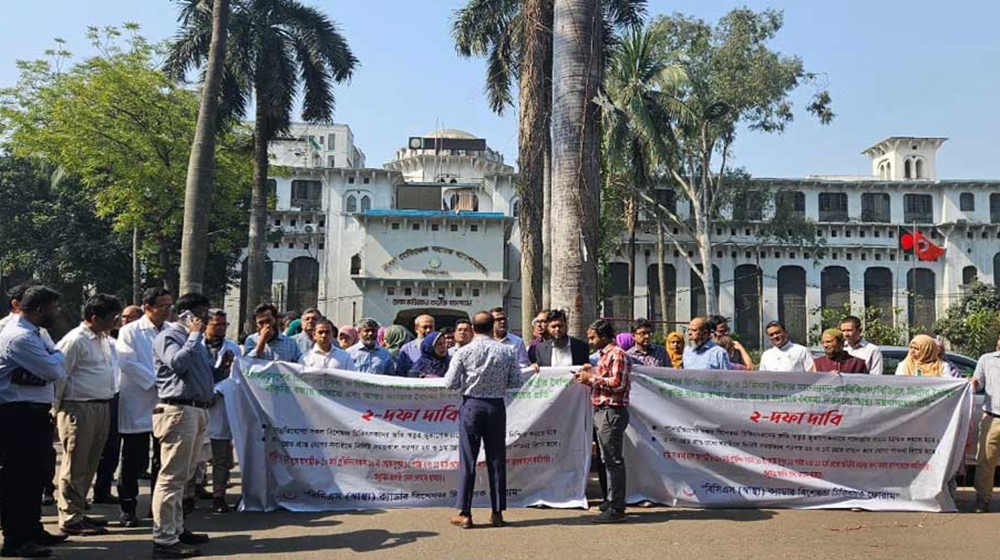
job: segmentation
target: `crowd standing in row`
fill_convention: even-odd
[[[253,313],[257,330],[240,345],[225,336],[229,324],[224,310],[211,308],[206,297],[190,293],[176,300],[162,288],[147,289],[141,306],[125,306],[115,296],[96,294],[86,301],[81,324],[55,344],[47,332],[60,312],[60,294],[43,286],[18,286],[8,294],[12,313],[0,321],[0,420],[19,429],[0,431],[0,519],[3,523],[2,556],[43,557],[68,537],[107,534],[106,522],[84,514],[92,484],[96,503],[118,503],[122,527],[138,526],[139,479],[149,470],[154,558],[185,558],[201,553],[194,546],[208,541],[208,536],[186,530],[183,517],[206,491],[207,464],[212,464],[212,511],[228,512],[225,493],[233,463],[232,438],[218,385],[228,378],[236,356],[299,363],[308,368],[349,370],[372,374],[441,379],[464,397],[459,420],[460,472],[456,526],[472,527],[471,500],[478,447],[485,445],[492,506],[490,524],[502,527],[505,504],[504,393],[522,383],[521,368],[576,367],[575,379],[590,388],[603,501],[595,522],[625,521],[623,440],[628,418],[631,365],[704,370],[756,369],[751,356],[731,335],[725,317],[694,318],[685,333],[668,333],[665,347],[653,343],[654,326],[647,320],[637,319],[628,333],[616,333],[611,323],[597,320],[587,331],[587,342],[567,335],[567,316],[562,310],[541,311],[532,322],[532,337],[528,342],[507,331],[507,315],[499,307],[438,330],[431,315],[420,315],[414,322],[416,338],[402,325],[383,327],[370,317],[338,328],[312,308],[284,326],[274,305],[263,303]],[[787,328],[776,320],[765,327],[772,347],[761,354],[760,370],[882,374],[881,350],[862,338],[860,319],[845,316],[839,328],[822,332],[823,356],[814,359],[810,350],[789,340]],[[997,352],[982,356],[972,382],[987,393],[980,433],[980,473],[976,481],[976,511],[987,511],[995,467],[1000,451],[1000,365],[1000,339]],[[934,338],[918,334],[894,373],[913,376],[958,376]],[[46,533],[40,524],[41,505],[54,491],[61,534]],[[65,452],[57,476],[52,441],[56,432]],[[110,491],[121,457],[117,498]]]

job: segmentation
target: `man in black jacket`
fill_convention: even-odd
[[[589,345],[581,340],[567,335],[567,318],[564,311],[556,309],[549,312],[547,329],[550,338],[538,344],[535,351],[536,362],[532,364],[532,368],[537,372],[539,367],[580,366],[589,363]],[[607,502],[607,482],[606,473],[600,453],[594,453],[593,458],[593,467],[597,470],[602,494],[602,503]],[[594,440],[596,443],[596,431]]]
[[[567,320],[565,312],[561,310],[553,310],[549,312],[547,329],[549,334],[549,338],[539,343],[535,350],[536,361],[534,365],[541,367],[564,366],[578,366],[588,363],[589,353],[589,348],[587,343],[579,339],[567,335]]]

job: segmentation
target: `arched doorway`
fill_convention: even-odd
[[[910,269],[907,273],[908,307],[908,319],[911,331],[930,332],[936,319],[936,279],[935,274],[932,270],[924,268]]]
[[[807,329],[806,312],[806,272],[801,266],[783,266],[778,270],[777,279],[778,319],[785,324],[791,339],[801,343],[806,340]]]
[[[300,311],[317,306],[318,298],[319,263],[314,257],[297,257],[290,262],[289,267],[288,290],[286,309]]]
[[[658,267],[655,263],[647,268],[648,305],[647,316],[651,321],[665,321],[671,323],[676,322],[676,270],[673,265],[664,263],[664,275],[667,310],[667,316],[663,317],[661,310]]]
[[[760,345],[760,280],[760,269],[755,265],[746,264],[736,267],[734,281],[734,331],[745,346],[750,349],[758,349]]]
[[[696,271],[692,269],[690,272],[690,309],[691,317],[702,316],[707,315],[707,304],[703,281]],[[720,274],[719,269],[716,265],[712,265],[715,300],[719,302],[720,286]],[[702,265],[697,265],[698,270],[702,270]]]
[[[881,320],[890,324],[894,324],[893,299],[893,277],[892,272],[889,268],[881,267],[873,267],[866,270],[864,276],[864,304],[866,308],[875,308],[879,310]]]
[[[821,274],[821,306],[824,308],[834,310],[838,313],[842,313],[848,310],[850,305],[850,274],[846,268],[838,266],[829,266],[824,268]]]

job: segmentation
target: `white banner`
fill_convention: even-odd
[[[946,484],[962,463],[974,396],[966,380],[910,377],[800,373],[689,371],[637,367],[632,370],[631,420],[626,443],[628,478],[627,500],[632,503],[644,500],[685,506],[726,507],[862,508],[869,510],[956,511]]]
[[[243,510],[268,511],[278,508],[303,511],[404,507],[455,507],[458,481],[458,413],[462,399],[454,392],[444,390],[442,379],[411,379],[338,371],[318,371],[287,363],[245,361],[223,390],[243,478]],[[588,390],[574,382],[568,368],[553,368],[539,374],[526,373],[523,388],[507,394],[507,490],[509,506],[586,507],[585,488],[591,445],[591,419]],[[490,507],[483,451],[477,471],[475,507]]]

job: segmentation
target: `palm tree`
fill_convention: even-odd
[[[685,74],[679,66],[669,65],[661,54],[663,47],[663,32],[661,28],[649,27],[645,29],[635,29],[620,38],[611,52],[601,103],[604,129],[604,151],[609,171],[607,179],[613,186],[626,193],[629,214],[626,221],[629,229],[629,294],[634,297],[636,258],[635,237],[639,207],[658,215],[661,206],[652,195],[652,189],[673,155],[663,137],[672,114],[668,111],[673,102],[672,93],[685,81]],[[665,278],[663,227],[656,221],[658,278]],[[659,281],[660,314],[667,321],[667,304],[665,282]]]
[[[558,217],[552,224],[552,306],[568,310],[568,331],[572,336],[584,336],[587,324],[597,316],[597,263],[599,199],[599,154],[598,131],[600,113],[599,106],[592,101],[598,96],[601,81],[603,38],[599,0],[556,0],[554,10],[553,47],[552,162],[552,215]]]
[[[534,312],[550,305],[549,256],[551,243],[550,192],[551,141],[549,132],[551,121],[553,0],[470,0],[466,6],[456,11],[453,23],[453,34],[459,55],[483,57],[488,61],[485,91],[491,109],[499,115],[513,105],[512,84],[517,78],[520,98],[518,171],[520,207],[519,226],[521,238],[521,288],[522,332],[530,333],[530,322]],[[602,3],[605,26],[636,26],[641,20],[646,0],[613,0]]]
[[[270,141],[289,130],[296,97],[302,91],[302,119],[308,122],[329,122],[333,115],[335,101],[332,86],[350,78],[358,62],[336,25],[324,14],[295,0],[243,0],[234,6],[230,18],[226,60],[220,95],[220,118],[243,117],[252,97],[255,103],[254,136],[254,166],[247,274],[247,311],[251,310],[267,296],[264,284],[266,255],[268,147]],[[200,65],[208,56],[211,34],[211,20],[198,7],[203,0],[183,0],[180,32],[171,45],[165,67],[169,74],[181,78],[190,67]]]
[[[229,10],[229,0],[202,0],[199,9],[210,11],[212,19],[212,32],[202,90],[198,118],[187,170],[180,270],[180,293],[203,292],[203,281],[208,249],[208,233],[215,150],[216,126],[218,115],[218,99],[225,59],[225,51]]]

